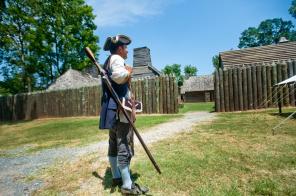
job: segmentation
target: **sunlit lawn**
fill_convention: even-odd
[[[271,129],[291,112],[296,108],[284,111],[289,112],[283,117],[279,117],[273,110],[268,112],[253,112],[220,114],[219,119],[210,124],[197,127],[190,133],[185,133],[166,141],[157,144],[151,149],[155,153],[163,172],[163,175],[156,175],[155,172],[144,156],[138,157],[137,161],[134,161],[133,170],[142,175],[138,180],[149,186],[156,195],[239,195],[296,195],[296,119],[289,120],[272,135]]]
[[[193,112],[198,111],[206,111],[211,112],[215,111],[214,104],[214,102],[202,102],[200,103],[186,103],[179,109],[179,113]]]
[[[155,143],[150,149],[157,161],[162,171],[161,175],[157,174],[142,149],[138,150],[131,166],[134,178],[138,183],[147,185],[151,190],[151,195],[296,195],[296,119],[289,120],[272,135],[271,128],[285,118],[276,114],[274,110],[263,112],[221,113],[217,119],[210,123],[197,126],[190,132],[183,133],[163,141]],[[108,163],[101,164],[96,154],[89,154],[76,163],[65,163],[65,167],[54,167],[43,173],[43,179],[49,183],[36,194],[58,194],[63,192],[76,193],[81,187],[81,182],[86,182],[90,185],[86,191],[93,193],[108,195],[121,195],[116,188],[115,192],[110,189],[111,177],[110,171],[106,170]],[[98,172],[103,180],[95,176],[93,172]],[[58,179],[51,176],[65,176]],[[284,110],[291,112],[296,109]]]
[[[47,148],[62,146],[77,146],[104,140],[108,138],[108,130],[99,130],[98,127],[99,117],[73,117],[71,118],[63,118],[41,119],[29,121],[9,122],[0,124],[0,156],[7,155],[5,152],[6,150],[25,147],[29,151],[35,151]],[[141,115],[137,116],[136,126],[140,132],[141,131],[153,126],[159,124],[181,117],[185,112],[200,111],[210,111],[213,106],[212,102],[209,103],[187,103],[180,109],[179,114],[159,115]]]
[[[48,119],[43,119],[24,122],[12,123],[8,123],[0,125],[0,144],[1,154],[5,155],[4,151],[6,150],[24,146],[30,151],[34,151],[46,148],[50,148],[60,146],[73,146],[86,144],[101,141],[108,138],[108,130],[98,130],[98,117],[84,117],[82,118],[70,118]],[[183,115],[175,114],[177,115],[141,115],[137,117],[136,125],[139,131],[141,131],[146,128],[180,117]]]

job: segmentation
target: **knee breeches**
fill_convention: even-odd
[[[129,165],[131,159],[134,154],[134,150],[133,133],[132,127],[128,123],[124,123],[117,121],[113,127],[113,128],[109,130],[109,143],[108,156],[117,156],[118,161],[118,165],[123,167]]]

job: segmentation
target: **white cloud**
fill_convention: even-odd
[[[86,0],[87,4],[92,6],[94,10],[94,14],[96,15],[95,24],[100,27],[107,26],[120,26],[128,24],[137,22],[141,17],[144,17],[158,15],[162,13],[164,9],[171,1],[167,0]]]

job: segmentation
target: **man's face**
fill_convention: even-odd
[[[118,55],[120,55],[123,59],[127,59],[128,50],[126,45],[122,45],[124,46],[119,46],[118,51]]]

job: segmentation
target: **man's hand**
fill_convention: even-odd
[[[128,74],[131,75],[133,71],[133,68],[127,65],[126,67],[125,65],[126,70],[130,73]]]

